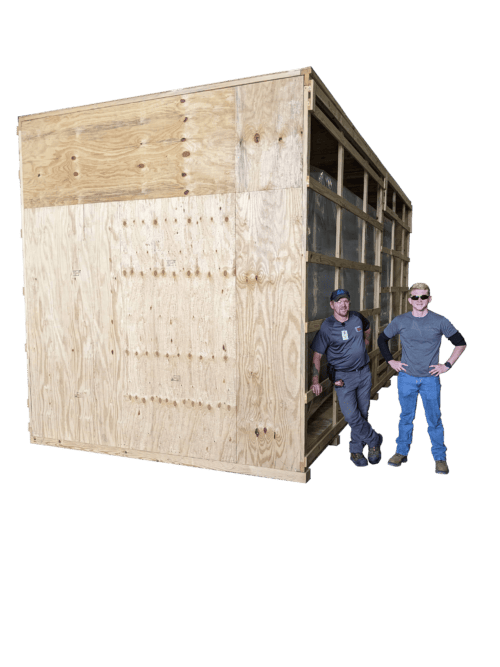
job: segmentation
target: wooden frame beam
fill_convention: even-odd
[[[383,232],[383,225],[377,220],[363,211],[363,210],[351,203],[338,194],[336,194],[331,190],[317,181],[317,180],[310,176],[307,179],[307,187],[313,190],[319,194],[329,199],[342,208],[347,210],[363,220],[369,223],[377,229]]]
[[[359,146],[373,166],[383,177],[387,177],[390,181],[391,185],[397,192],[409,209],[412,208],[411,202],[396,181],[390,174],[370,147],[359,133],[328,89],[316,73],[312,68],[304,68],[301,73],[307,72],[307,77],[308,81],[314,80],[317,84],[316,93],[320,100],[353,141]]]
[[[383,186],[383,180],[371,166],[369,163],[357,150],[349,141],[342,132],[338,130],[335,126],[319,108],[316,105],[312,110],[315,117],[328,131],[338,142],[342,144],[352,157],[357,160],[361,167],[368,172],[373,179],[381,186]],[[324,99],[320,92],[317,96],[321,102],[325,105]]]
[[[385,215],[405,229],[406,231],[411,232],[411,231],[408,225],[398,216],[394,210],[386,206],[385,204],[384,209],[384,215]]]
[[[319,330],[324,319],[320,319],[316,320],[312,320],[305,323],[305,332],[307,333],[314,332]],[[360,310],[359,312],[366,317],[374,316],[380,314],[380,308],[375,308],[371,309]]]
[[[338,267],[341,268],[355,269],[365,271],[382,272],[382,267],[344,259],[310,251],[307,251],[307,262]]]
[[[393,286],[391,287],[386,287],[381,289],[381,293],[402,292],[406,292],[410,291],[408,286],[401,287]]]
[[[381,247],[381,252],[391,256],[396,257],[406,262],[410,262],[410,257],[399,251],[390,249],[385,247]]]

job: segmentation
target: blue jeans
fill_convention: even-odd
[[[432,443],[431,451],[435,461],[446,460],[446,448],[444,444],[444,431],[441,418],[440,403],[441,386],[439,376],[417,377],[411,376],[402,371],[398,375],[398,391],[401,408],[399,427],[399,435],[397,439],[397,454],[407,455],[412,441],[413,425],[418,395],[420,394],[423,403],[428,425],[428,432]]]

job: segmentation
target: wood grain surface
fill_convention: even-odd
[[[22,130],[24,206],[28,208],[63,205],[167,197],[194,196],[235,191],[235,98],[234,87],[220,90],[197,93],[47,117],[23,122]]]
[[[303,195],[302,188],[238,194],[236,201],[236,248],[237,308],[237,382],[238,404],[237,428],[238,438],[238,463],[292,470],[298,468],[301,449],[303,454],[303,435],[300,431],[303,406],[303,391],[301,383],[301,339],[303,323],[302,302],[302,219]]]
[[[236,459],[235,195],[221,195],[30,209],[25,212],[26,295],[31,389],[30,419],[32,435],[44,438],[165,453],[232,462]]]
[[[267,190],[302,187],[302,166],[303,95],[303,76],[290,78],[247,85],[236,88],[236,126],[237,132],[236,155],[236,192]]]

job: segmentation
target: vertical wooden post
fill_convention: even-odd
[[[344,165],[344,146],[339,142],[338,147],[338,159],[337,182],[337,194],[343,197]],[[342,255],[342,215],[343,209],[337,204],[336,211],[336,241],[335,256],[339,259]],[[338,401],[335,388],[334,387],[332,398],[332,424],[336,425],[337,421],[338,407]],[[338,289],[340,285],[340,268],[335,266],[335,289]]]
[[[406,221],[409,227],[410,231],[407,235],[406,242],[405,253],[408,258],[410,255],[410,239],[412,228],[412,209],[409,209],[407,213],[407,219]],[[408,302],[408,298],[409,292],[404,293],[405,311],[406,312],[410,311],[410,306]],[[409,275],[409,265],[408,263],[407,279],[406,281],[409,287],[410,286]]]
[[[394,257],[391,255],[389,255],[389,260],[391,269],[389,275],[389,284],[391,288],[389,295],[389,325],[393,318],[392,312],[394,305],[394,292],[391,290],[394,286]],[[396,223],[393,221],[391,225],[391,250],[394,250],[394,238]]]
[[[362,228],[361,241],[361,245],[359,257],[359,262],[366,263],[366,228],[367,222],[361,219]],[[363,196],[363,212],[367,213],[368,209],[368,194],[369,174],[365,169],[364,173]],[[361,311],[365,309],[365,271],[361,271],[360,282],[360,309]]]
[[[404,282],[405,267],[406,263],[404,260],[401,260],[401,267],[399,281],[399,286],[403,287],[405,283]],[[403,228],[401,231],[401,252],[405,254],[406,241],[407,231]],[[403,314],[404,310],[404,295],[401,290],[399,293],[399,305],[398,314]],[[405,204],[403,204],[402,216],[402,220],[406,223],[407,219],[407,209]]]
[[[383,216],[384,203],[386,196],[386,189],[387,185],[385,180],[384,182],[385,188],[378,186],[377,191],[377,221],[383,225],[384,214]],[[380,310],[381,306],[381,272],[376,271],[374,275],[374,308]],[[381,266],[382,231],[375,229],[375,265]],[[372,386],[375,386],[377,380],[378,362],[380,355],[377,351],[372,360]],[[373,334],[376,345],[380,327],[380,313],[374,314],[374,329]]]
[[[308,370],[306,366],[308,357],[308,351],[306,345],[307,337],[305,324],[308,316],[307,269],[307,243],[308,189],[307,185],[310,169],[311,125],[311,99],[310,95],[314,93],[313,87],[305,85],[304,89],[303,138],[303,216],[302,239],[303,256],[302,261],[302,302],[303,314],[301,332],[301,388],[305,387]],[[300,471],[305,471],[305,452],[307,444],[307,405],[304,405],[301,417],[301,430],[303,437],[299,460],[299,467]]]
[[[338,160],[337,183],[337,194],[343,198],[344,163],[344,146],[339,142],[338,147]],[[343,210],[341,206],[337,205],[336,210],[336,247],[335,256],[339,259],[342,255],[342,245],[341,241],[342,237],[342,214]],[[338,289],[340,285],[340,267],[335,267],[335,289]]]

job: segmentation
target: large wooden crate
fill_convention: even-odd
[[[298,481],[308,481],[311,464],[328,444],[337,444],[344,425],[330,381],[321,375],[325,391],[316,399],[309,390],[310,340],[329,311],[329,291],[341,285],[351,290],[352,306],[372,319],[373,399],[393,374],[376,350],[376,337],[392,317],[405,311],[412,204],[349,120],[314,71],[306,69],[20,117],[19,122],[30,421],[31,442]]]

